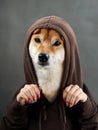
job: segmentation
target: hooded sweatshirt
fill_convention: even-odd
[[[98,110],[97,105],[83,81],[83,77],[80,63],[80,59],[78,49],[76,37],[70,25],[65,21],[61,18],[56,16],[50,16],[39,19],[35,22],[28,30],[26,34],[24,46],[24,64],[25,80],[25,84],[36,84],[39,86],[37,77],[31,58],[29,54],[29,45],[31,37],[34,31],[34,30],[43,28],[52,29],[56,30],[58,32],[63,36],[64,40],[64,48],[66,53],[65,56],[64,65],[64,69],[60,86],[60,89],[57,97],[55,101],[51,103],[45,98],[43,94],[41,94],[41,99],[36,102],[36,103],[28,105],[28,104],[22,106],[16,101],[16,97],[19,92],[19,89],[16,93],[11,103],[10,103],[6,113],[2,120],[0,128],[2,130],[98,130]],[[83,89],[83,90],[88,96],[87,102],[83,103],[79,102],[78,104],[71,108],[68,108],[64,102],[62,96],[62,90],[71,84],[76,84]]]

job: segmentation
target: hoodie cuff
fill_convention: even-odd
[[[24,105],[23,107],[19,102],[17,102],[16,98],[10,105],[8,108],[7,115],[14,116],[18,116],[16,117],[20,116],[18,117],[24,117],[27,111],[27,106]]]
[[[81,112],[81,114],[80,114],[82,118],[82,119],[86,119],[92,117],[96,114],[97,110],[97,106],[95,102],[89,99],[91,98],[88,97],[87,101],[83,103],[79,103],[78,106],[80,108]]]

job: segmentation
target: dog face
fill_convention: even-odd
[[[29,48],[29,52],[34,64],[36,64],[40,66],[41,67],[49,67],[56,64],[63,64],[64,59],[65,55],[64,44],[64,40],[62,36],[56,31],[52,29],[36,29],[33,34],[30,41]]]

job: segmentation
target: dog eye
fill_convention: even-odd
[[[55,46],[59,46],[61,43],[58,41],[57,41],[52,45]]]
[[[34,39],[36,43],[41,43],[41,40],[38,38],[36,38]]]

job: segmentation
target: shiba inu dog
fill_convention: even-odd
[[[0,128],[2,130],[12,130],[13,128],[17,130],[21,129],[26,130],[74,130],[89,130],[98,130],[98,108],[97,104],[94,100],[89,90],[84,83],[79,53],[77,40],[74,32],[70,25],[62,18],[55,16],[48,16],[41,18],[36,21],[30,26],[26,33],[24,44],[24,66],[25,82],[15,94],[10,104],[8,105],[7,110],[1,121]]]
[[[29,50],[30,56],[32,59],[33,64],[36,71],[37,76],[39,85],[41,87],[42,91],[42,92],[47,99],[51,102],[53,102],[57,96],[60,86],[63,70],[63,64],[65,56],[64,44],[64,40],[62,36],[56,31],[52,29],[37,29],[34,31],[29,44]]]

